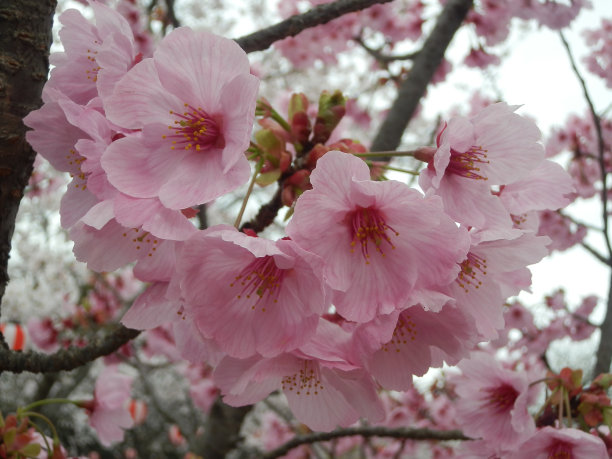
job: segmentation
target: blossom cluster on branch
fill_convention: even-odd
[[[164,356],[186,380],[194,407],[213,413],[218,395],[232,408],[285,399],[291,414],[278,407],[262,418],[266,450],[282,444],[297,431],[331,432],[361,421],[393,428],[409,425],[444,429],[449,436],[403,431],[404,441],[371,446],[376,458],[419,451],[407,438],[471,440],[456,449],[463,457],[606,457],[612,424],[607,373],[586,384],[576,370],[546,371],[541,358],[552,340],[568,335],[575,340],[586,339],[596,328],[588,319],[597,301],[589,297],[572,313],[558,294],[548,299],[554,316],[548,327],[537,327],[526,309],[508,300],[531,287],[529,265],[582,241],[587,228],[568,219],[560,210],[576,199],[596,196],[601,167],[592,126],[576,121],[543,146],[541,132],[532,120],[517,113],[520,107],[500,102],[443,121],[431,140],[408,152],[371,152],[353,138],[339,138],[337,127],[347,111],[359,112],[340,91],[322,93],[317,107],[302,93],[291,93],[286,116],[258,94],[260,81],[237,42],[187,27],[174,27],[156,46],[144,30],[131,2],[121,2],[118,9],[90,0],[91,20],[72,8],[59,15],[63,51],[52,55],[53,68],[43,91],[43,106],[26,116],[27,140],[53,167],[72,176],[60,207],[61,223],[74,243],[74,255],[96,273],[77,301],[87,307],[71,308],[61,327],[47,319],[29,321],[30,336],[39,348],[49,352],[71,345],[86,346],[86,333],[120,317],[124,327],[147,331],[137,350],[131,343],[106,360],[91,400],[57,399],[35,402],[1,420],[0,430],[12,432],[0,443],[0,452],[35,457],[43,450],[54,457],[67,457],[55,431],[52,439],[31,429],[39,406],[64,402],[84,409],[103,446],[122,440],[125,431],[145,422],[148,406],[130,395],[133,377],[119,372],[117,364],[130,362],[139,373],[152,404],[170,422],[169,441],[176,447],[193,446],[202,429],[191,429],[161,406],[146,381],[143,361]],[[385,32],[389,41],[420,38],[424,4],[414,0],[351,13],[276,44],[279,50],[297,67],[335,61],[338,52],[359,42],[379,63],[389,60],[362,40],[365,27]],[[527,2],[522,10],[509,2],[481,2],[467,17],[488,46],[504,40],[511,17],[533,18],[555,30],[567,26],[586,2],[574,1],[569,7],[553,2]],[[205,227],[207,206],[243,187],[248,187],[236,222]],[[459,364],[444,383],[434,382],[430,407],[413,386],[413,378],[436,368]],[[276,185],[276,194],[250,222],[242,223],[243,212],[254,188]],[[284,207],[287,222],[277,240],[261,236]],[[466,59],[466,64],[484,67],[498,60],[479,46]],[[409,156],[422,167],[414,171],[390,166],[391,156]],[[568,148],[574,154],[568,173],[550,157]],[[391,170],[418,176],[418,188],[388,177]],[[346,438],[331,447],[348,452],[363,440]],[[596,52],[589,65],[604,78],[601,52]],[[297,1],[281,4],[285,16],[300,13]],[[492,357],[503,346],[510,355],[504,365]],[[452,454],[455,448],[431,444],[435,454]],[[607,142],[612,126],[605,119],[600,126]],[[18,328],[1,325],[7,337],[17,336]],[[8,343],[16,351],[25,347],[16,337]],[[588,40],[595,46],[602,36],[594,31]],[[297,456],[313,451],[304,446],[294,451]],[[451,67],[442,63],[435,79]],[[538,400],[542,386],[552,393]],[[146,284],[138,293],[133,278]],[[411,19],[399,24],[399,11]],[[124,270],[116,279],[107,273]]]

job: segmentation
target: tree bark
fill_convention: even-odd
[[[407,78],[402,82],[396,98],[386,118],[383,122],[371,146],[371,151],[388,151],[395,150],[400,144],[403,133],[416,110],[421,99],[425,93],[427,86],[443,59],[445,52],[453,37],[467,15],[472,5],[472,0],[450,0],[445,6],[439,17],[433,30],[425,42],[421,50],[416,56]]]
[[[51,30],[56,0],[11,0],[3,1],[0,7],[0,305],[9,279],[7,267],[16,217],[20,202],[32,171],[35,153],[25,139],[26,128],[22,122],[23,117],[40,106],[42,89],[47,77],[49,67],[48,56],[52,39]]]

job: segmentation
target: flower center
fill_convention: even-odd
[[[486,389],[489,404],[493,406],[498,413],[507,413],[513,407],[515,402],[519,395],[518,391],[510,385],[504,383],[497,387]]]
[[[566,442],[557,440],[549,449],[547,457],[551,459],[573,459],[573,446]]]
[[[195,108],[189,104],[185,103],[185,111],[181,114],[170,110],[170,114],[175,116],[174,125],[169,125],[168,128],[172,133],[168,135],[162,135],[162,139],[172,139],[172,144],[171,149],[174,150],[177,146],[187,150],[195,149],[197,151],[205,150],[219,143],[220,137],[220,130],[216,121],[205,111],[201,107]]]
[[[369,254],[370,242],[372,243],[376,252],[380,253],[383,258],[385,256],[384,249],[385,245],[395,249],[389,234],[397,236],[400,234],[387,224],[382,214],[376,209],[371,207],[365,208],[358,206],[355,210],[347,215],[348,222],[351,233],[351,253],[353,253],[355,248],[358,244],[361,246],[361,251],[365,261],[369,265],[370,252]]]
[[[277,303],[285,274],[285,270],[279,269],[272,256],[265,256],[254,260],[236,276],[234,281],[230,283],[230,287],[237,286],[237,282],[242,288],[241,292],[237,295],[237,299],[245,298],[250,300],[255,294],[255,301],[251,308],[254,311],[262,302],[272,300],[273,303]],[[261,307],[262,312],[266,311],[265,302]]]
[[[460,264],[460,271],[456,280],[460,287],[463,288],[466,293],[469,293],[470,288],[478,289],[482,285],[482,281],[477,278],[479,277],[486,276],[487,270],[486,259],[480,257],[470,252],[469,252],[466,259]]]
[[[487,155],[487,151],[480,146],[473,146],[465,152],[458,152],[452,148],[450,150],[451,154],[449,163],[446,169],[446,172],[472,179],[479,180],[488,180],[480,173],[480,164],[488,164]]]
[[[459,152],[451,147],[450,150],[450,160],[445,172],[454,174],[471,179],[482,180],[488,180],[480,173],[480,164],[489,164],[487,157],[488,150],[485,149],[481,146],[471,146],[466,152]],[[442,133],[443,133],[447,126],[446,123],[444,127],[438,135],[436,142],[438,147],[440,146]]]
[[[121,235],[126,238],[131,240],[134,245],[136,250],[144,252],[142,253],[147,253],[147,256],[152,257],[154,253],[157,249],[159,242],[155,237],[148,232],[144,231],[140,228],[133,228],[130,230],[126,229]]]
[[[97,64],[96,57],[99,51],[92,51],[91,49],[87,49],[87,58],[93,66],[85,72],[87,76],[87,79],[91,80],[95,83],[97,80],[98,71],[102,68]],[[94,40],[94,45],[99,46],[101,42]]]
[[[320,391],[324,390],[324,386],[322,384],[317,366],[308,361],[304,360],[303,363],[303,367],[296,373],[292,375],[286,376],[282,379],[282,389],[288,391],[293,392],[295,389],[295,395],[318,395]]]
[[[401,352],[401,347],[407,345],[409,341],[412,342],[416,340],[417,332],[416,323],[411,318],[409,314],[403,313],[399,317],[397,324],[392,337],[390,341],[382,346],[382,351],[387,352],[394,348],[396,353]]]

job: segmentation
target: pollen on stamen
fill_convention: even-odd
[[[173,125],[167,127],[175,132],[162,138],[174,139],[172,143],[180,145],[185,150],[190,150],[194,149],[199,152],[207,149],[218,144],[220,140],[221,134],[217,121],[202,108],[195,108],[191,105],[185,102],[184,106],[188,109],[181,113],[170,110],[170,114],[177,118],[173,121]]]
[[[277,304],[285,272],[277,267],[273,257],[266,256],[257,258],[247,265],[234,279],[230,284],[231,288],[240,285],[240,290],[235,297],[238,299],[243,299],[255,301],[249,305],[251,310],[260,310],[262,313],[268,311],[266,306],[270,301]]]
[[[385,249],[395,250],[395,246],[391,238],[393,236],[400,236],[398,232],[388,225],[383,214],[375,208],[371,207],[365,208],[361,207],[357,207],[354,211],[347,214],[346,219],[351,235],[350,252],[354,253],[355,247],[359,244],[361,248],[362,255],[365,261],[366,265],[370,265],[370,246],[383,258],[386,256]]]
[[[488,159],[488,150],[482,148],[482,146],[473,146],[464,152],[459,152],[451,148],[450,151],[451,154],[449,163],[446,169],[446,172],[472,179],[479,180],[489,180],[481,171],[480,165],[491,163]]]
[[[459,286],[467,293],[469,293],[471,289],[479,289],[482,284],[482,277],[487,275],[487,268],[486,259],[483,258],[470,252],[465,260],[460,265],[460,271],[456,280]]]

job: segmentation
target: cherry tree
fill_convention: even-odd
[[[84,1],[71,5],[21,0],[0,8],[1,117],[0,182],[0,374],[0,457],[490,457],[608,457],[612,447],[611,373],[612,293],[601,301],[592,295],[573,305],[562,288],[527,306],[520,293],[531,290],[530,267],[554,253],[580,246],[608,270],[612,267],[607,186],[612,139],[609,109],[597,107],[564,32],[591,3],[584,0],[559,1],[383,0],[291,1],[230,5],[190,2]],[[512,29],[529,25],[557,32],[588,110],[558,121],[548,136],[513,102],[473,93],[470,106],[450,103],[433,119],[423,112],[432,86],[454,78],[454,65],[487,70],[500,64]],[[610,88],[610,19],[582,33],[589,50],[584,66]],[[582,367],[554,354],[560,339],[569,355],[577,342],[589,341],[595,361]],[[454,63],[446,51],[461,30],[471,38]],[[577,210],[591,203],[599,207],[600,224],[587,223]],[[49,54],[54,30],[60,47]]]

